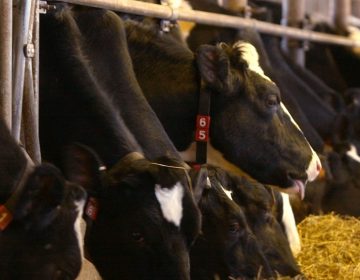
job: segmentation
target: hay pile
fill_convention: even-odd
[[[302,243],[302,248],[301,253],[297,256],[297,260],[300,266],[302,271],[308,279],[320,280],[341,279],[351,280],[356,279],[360,279],[360,220],[352,217],[343,217],[333,214],[319,216],[309,216],[298,225],[298,228]]]

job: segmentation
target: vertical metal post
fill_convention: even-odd
[[[29,155],[32,159],[34,163],[38,164],[41,160],[39,139],[38,122],[38,53],[36,53],[36,49],[33,38],[33,35],[37,36],[39,19],[38,10],[38,0],[31,0],[31,6],[30,21],[27,42],[25,66],[25,75],[24,86],[22,123],[25,147]],[[39,38],[35,38],[37,44]]]
[[[12,23],[13,19],[12,0],[8,0],[6,1],[0,1],[0,116],[5,122],[10,130],[12,126],[12,59]]]
[[[351,11],[352,15],[358,18],[360,18],[360,0],[352,0]]]
[[[287,26],[299,28],[303,28],[304,19],[305,13],[305,0],[282,0],[282,25]],[[283,38],[282,45],[283,50],[298,64],[304,66],[305,62],[305,55],[303,45],[301,41],[285,38]]]
[[[341,30],[347,30],[348,20],[348,18],[351,14],[351,0],[335,0],[334,4],[334,8],[332,16],[333,21],[333,25]]]
[[[25,0],[27,1],[19,1],[17,6],[14,7],[14,27],[13,31],[16,36],[14,36],[13,49],[14,58],[13,73],[13,83],[12,87],[13,91],[12,110],[12,133],[14,138],[18,141],[20,140],[21,119],[23,100],[24,77],[25,69],[25,61],[24,48],[27,42],[30,18],[31,8],[32,1]]]

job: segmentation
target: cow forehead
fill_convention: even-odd
[[[178,227],[179,227],[183,214],[183,207],[182,202],[184,194],[184,187],[179,181],[171,188],[163,188],[158,184],[155,185],[155,195],[160,205],[161,210],[164,217],[168,222],[172,223]]]
[[[247,62],[249,69],[255,72],[267,80],[272,82],[270,78],[266,76],[262,68],[260,67],[259,62],[259,56],[257,51],[255,47],[251,44],[247,42],[239,41],[234,44],[234,47],[238,49],[241,53],[242,58]]]

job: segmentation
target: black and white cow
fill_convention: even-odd
[[[0,163],[1,167],[0,180],[0,263],[1,279],[75,279],[80,270],[83,256],[83,246],[80,231],[80,222],[86,197],[84,189],[75,184],[67,182],[57,168],[49,164],[42,164],[35,167],[28,163],[20,147],[11,136],[4,123],[0,120]]]
[[[106,183],[95,193],[99,207],[96,219],[92,224],[86,237],[86,246],[92,261],[104,279],[190,279],[190,269],[189,250],[200,230],[200,217],[198,209],[195,205],[184,170],[181,163],[164,158],[152,163],[145,159],[134,160],[127,157],[119,162],[111,170],[103,174],[99,173],[102,164],[94,153],[85,147],[77,145],[71,148],[72,156],[67,161],[69,168],[68,176],[72,181],[80,180],[84,186],[90,189],[101,181]]]
[[[290,249],[290,245],[300,246],[299,240],[288,240],[287,236],[298,238],[293,232],[287,232],[296,229],[295,221],[293,221],[293,227],[289,227],[288,217],[286,217],[289,209],[285,209],[290,206],[287,197],[283,194],[247,178],[234,175],[219,168],[210,167],[210,172],[211,176],[216,178],[224,192],[227,194],[228,198],[234,201],[243,211],[251,231],[256,238],[259,246],[267,261],[272,271],[276,271],[282,275],[294,276],[300,274],[300,270],[293,256],[292,251],[296,253],[300,252],[300,247]]]
[[[270,277],[275,276],[275,272],[272,268],[256,237],[251,230],[248,224],[247,219],[242,208],[226,195],[226,190],[220,185],[224,183],[223,178],[219,178],[219,172],[215,172],[214,168],[207,166],[207,171],[202,183],[198,181],[204,176],[202,169],[198,170],[193,170],[189,173],[194,177],[193,181],[200,184],[194,184],[194,193],[200,193],[198,199],[198,203],[202,216],[202,228],[201,233],[191,250],[191,278],[195,280],[208,279],[238,279],[260,277]],[[209,185],[204,189],[201,184],[207,184]]]
[[[265,48],[260,35],[254,28],[243,28],[239,30],[229,28],[208,26],[209,25],[196,24],[187,38],[187,42],[190,48],[194,51],[202,44],[216,44],[220,42],[234,43],[239,40],[243,40],[249,42],[258,50],[260,66],[264,71],[279,88],[282,96],[282,101],[287,107],[298,124],[311,145],[316,152],[322,152],[324,144],[320,136],[312,126],[293,96],[293,88],[289,88],[287,79],[280,74],[276,67],[272,67],[268,56],[267,49]],[[239,14],[221,7],[214,3],[211,3],[207,0],[197,0],[195,1],[191,1],[191,4],[195,9],[224,14],[228,14],[234,16],[239,16]],[[268,10],[264,9],[261,13],[256,15],[256,17],[262,20],[267,19]]]
[[[118,16],[111,12],[95,9],[79,8],[71,9],[66,6],[61,10],[59,5],[58,11],[54,14],[49,13],[41,19],[41,51],[42,55],[41,70],[42,78],[40,84],[41,98],[40,112],[41,138],[44,158],[61,163],[69,180],[79,183],[87,189],[89,194],[97,199],[99,207],[97,217],[87,229],[85,245],[93,262],[104,279],[190,279],[189,249],[200,229],[200,214],[189,188],[187,173],[182,161],[163,157],[150,161],[144,158],[143,148],[155,147],[154,140],[158,147],[151,155],[155,158],[160,154],[164,155],[171,154],[171,143],[166,140],[156,142],[150,135],[143,134],[139,144],[122,119],[121,109],[115,107],[108,92],[114,89],[118,92],[132,90],[134,78],[128,80],[126,68],[119,75],[123,88],[119,87],[112,88],[104,76],[96,74],[102,65],[96,68],[96,61],[87,55],[86,48],[94,45],[83,46],[83,39],[88,35],[81,30],[86,22],[94,23],[93,28],[98,24],[107,23],[111,26],[112,19],[121,20]],[[137,123],[145,129],[156,128],[156,123],[142,124],[142,118]],[[136,107],[146,116],[146,107],[142,106]],[[62,161],[64,148],[70,152]],[[122,62],[125,66],[130,67],[126,60],[126,54]],[[73,141],[81,144],[71,145]]]
[[[237,166],[261,182],[280,186],[282,188],[302,193],[307,180],[311,181],[318,175],[321,165],[319,160],[281,101],[279,88],[264,75],[259,65],[257,52],[252,45],[242,42],[231,45],[221,44],[216,46],[202,45],[195,54],[169,37],[160,36],[149,28],[135,22],[127,21],[126,26],[129,48],[137,78],[146,97],[162,123],[169,136],[186,160],[194,161],[194,154],[189,152],[193,146],[193,138],[200,91],[200,81],[202,80],[211,97],[210,151],[217,155],[209,155],[210,164],[216,157],[220,166]]]

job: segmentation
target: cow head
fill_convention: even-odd
[[[315,179],[321,167],[320,160],[289,113],[281,102],[281,98],[279,90],[275,83],[265,76],[258,63],[258,55],[254,47],[250,44],[239,41],[232,46],[222,43],[216,46],[204,45],[200,46],[197,52],[197,62],[202,78],[205,82],[208,89],[214,91],[211,110],[212,114],[210,136],[213,147],[222,153],[223,157],[263,183],[277,185],[292,192],[298,192],[303,196],[306,181],[311,181]]]
[[[274,275],[260,247],[256,238],[247,224],[246,218],[241,208],[227,195],[215,173],[211,170],[209,173],[210,183],[195,184],[195,193],[197,193],[197,188],[200,188],[201,196],[198,202],[199,207],[202,214],[202,233],[196,241],[191,251],[191,274],[193,279],[234,279],[253,278],[260,275],[269,276],[274,276]],[[200,176],[198,172],[192,171],[192,177]],[[209,184],[206,188],[202,186]]]
[[[278,192],[265,188],[264,185],[255,182],[251,182],[247,179],[228,175],[227,187],[231,190],[232,196],[235,202],[239,204],[243,209],[250,227],[260,244],[261,248],[270,264],[271,268],[282,275],[294,276],[301,273],[291,252],[288,240],[282,225],[283,217],[282,197]]]
[[[75,279],[81,269],[82,255],[82,242],[80,236],[79,226],[86,195],[85,191],[79,186],[65,181],[57,168],[48,164],[41,164],[29,176],[15,201],[12,222],[0,234],[0,267],[2,279]]]
[[[194,241],[200,230],[200,215],[189,188],[189,183],[186,171],[179,162],[166,158],[160,159],[156,162],[151,162],[143,158],[121,161],[108,171],[98,172],[100,165],[95,168],[83,169],[84,166],[93,167],[98,164],[98,159],[84,147],[78,145],[75,149],[75,158],[67,162],[72,166],[68,175],[71,180],[80,180],[86,186],[92,187],[97,182],[103,185],[98,195],[99,205],[99,211],[96,219],[92,225],[85,244],[96,267],[105,279],[177,279],[185,280],[190,278],[189,248]],[[80,174],[77,170],[76,166],[80,167]],[[84,163],[83,160],[92,162]],[[74,176],[70,173],[75,172]]]

